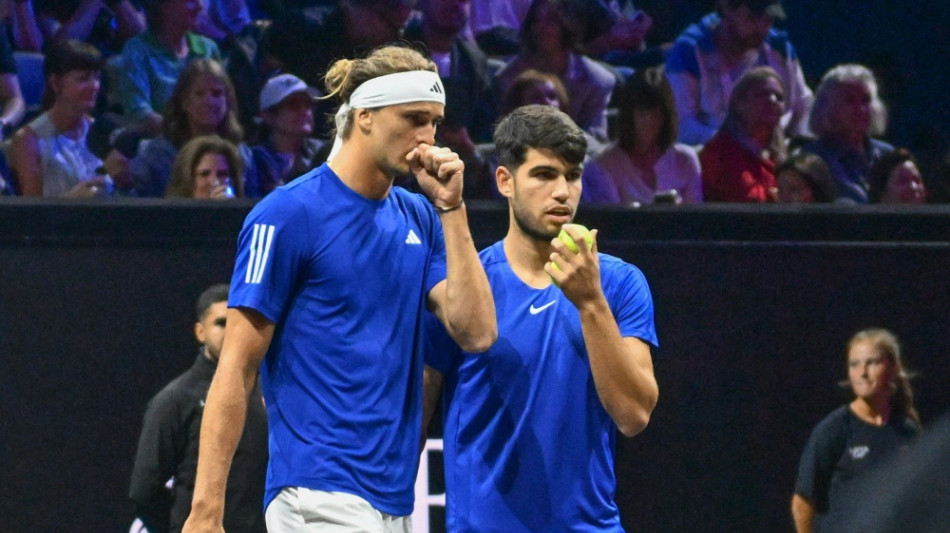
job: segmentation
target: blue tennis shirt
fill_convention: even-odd
[[[426,316],[427,338],[426,363],[444,374],[444,451],[447,497],[447,524],[449,532],[623,532],[614,498],[616,483],[614,469],[616,426],[599,401],[589,364],[578,311],[555,285],[539,290],[526,285],[513,273],[500,241],[480,253],[495,300],[499,337],[494,346],[484,353],[463,353],[431,313]],[[603,290],[623,337],[636,337],[656,346],[652,298],[643,274],[635,267],[609,255],[599,254]]]
[[[427,293],[446,276],[444,238],[438,217],[426,199],[395,186],[384,200],[370,200],[349,189],[326,164],[267,195],[249,214],[240,235],[228,306],[255,309],[277,325],[260,371],[269,420],[270,458],[266,483],[265,506],[286,486],[345,492],[363,497],[378,510],[397,516],[412,513],[421,424],[421,323]]]

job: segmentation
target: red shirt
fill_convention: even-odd
[[[749,202],[756,203],[775,202],[777,186],[775,175],[776,163],[755,153],[741,143],[730,133],[720,130],[703,148],[699,156],[702,168],[702,176],[705,202]]]

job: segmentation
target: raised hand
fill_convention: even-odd
[[[447,148],[434,146],[422,143],[410,152],[406,157],[411,171],[415,176],[422,190],[434,205],[439,208],[448,208],[458,205],[462,200],[464,164],[456,153]]]

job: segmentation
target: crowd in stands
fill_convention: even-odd
[[[0,0],[0,130],[3,138],[0,165],[0,191],[6,195],[58,197],[260,197],[323,163],[329,154],[334,108],[324,91],[324,73],[333,59],[358,57],[377,46],[395,41],[422,50],[437,63],[447,94],[446,114],[436,140],[460,154],[466,164],[466,198],[498,198],[494,177],[496,162],[490,142],[494,122],[521,104],[540,103],[561,107],[588,133],[589,147],[584,180],[586,202],[637,206],[657,202],[840,203],[921,203],[929,200],[925,184],[939,178],[923,176],[912,152],[887,142],[887,114],[874,73],[862,64],[841,64],[829,70],[813,90],[808,85],[790,36],[774,26],[787,16],[778,0],[716,0],[714,8],[668,43],[651,40],[651,29],[670,25],[627,0],[29,0]],[[223,181],[206,191],[199,171],[206,154],[218,154]]]

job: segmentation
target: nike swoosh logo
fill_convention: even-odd
[[[530,306],[529,311],[531,315],[535,315],[543,311],[556,303],[556,300],[547,303],[541,306],[536,308],[533,304]]]

